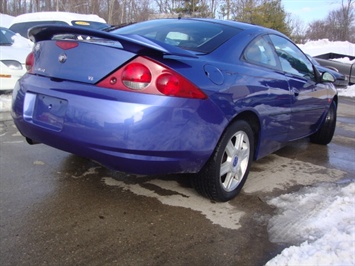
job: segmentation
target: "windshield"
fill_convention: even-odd
[[[188,19],[162,19],[160,20],[153,20],[130,25],[111,31],[115,34],[137,34],[148,38],[153,39],[175,46],[182,48],[182,49],[194,51],[200,53],[209,53],[211,52],[223,43],[241,31],[241,29],[236,28],[217,23]]]

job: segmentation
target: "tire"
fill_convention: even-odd
[[[215,201],[224,202],[234,198],[241,190],[247,178],[254,153],[254,134],[249,124],[243,120],[238,120],[228,127],[222,136],[213,154],[202,170],[193,178],[193,184],[196,190],[201,194]]]
[[[336,102],[333,101],[330,106],[326,117],[323,123],[316,133],[310,136],[310,141],[314,143],[319,144],[326,145],[330,143],[333,137],[335,131],[336,125],[337,111],[337,107]]]

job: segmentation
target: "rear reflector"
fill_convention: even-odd
[[[56,41],[56,45],[62,49],[65,50],[71,49],[77,47],[79,45],[78,42],[68,41]]]

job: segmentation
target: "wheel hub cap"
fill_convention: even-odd
[[[226,147],[224,153],[221,164],[220,173],[221,182],[223,187],[226,191],[231,191],[235,189],[240,183],[242,181],[248,165],[250,150],[249,151],[250,145],[248,137],[245,132],[241,131],[237,131],[232,137]]]

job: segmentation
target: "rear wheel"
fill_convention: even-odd
[[[243,120],[239,120],[230,125],[224,133],[213,154],[203,169],[194,177],[193,181],[195,189],[201,194],[208,197],[213,200],[218,201],[227,201],[233,198],[239,193],[245,182],[248,175],[254,152],[254,134],[249,124]]]
[[[333,101],[331,104],[326,117],[322,125],[317,132],[313,134],[310,138],[311,142],[318,144],[326,145],[330,143],[333,137],[335,131],[336,125],[337,109],[336,102]]]

